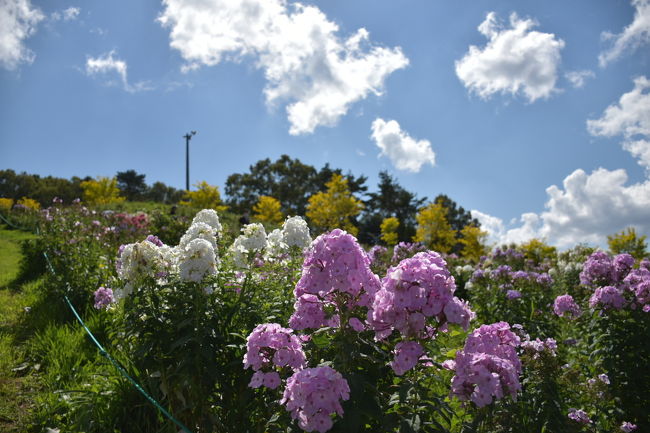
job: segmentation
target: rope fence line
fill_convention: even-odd
[[[126,379],[155,407],[166,417],[173,422],[185,433],[192,433],[190,429],[168,412],[162,405],[146,392],[136,380],[128,374],[122,365],[117,362],[106,350],[97,339],[87,326],[74,307],[67,295],[64,295],[64,300],[81,326],[98,349],[100,354],[106,358],[118,371]],[[56,276],[55,270],[45,250],[43,254],[49,271]],[[0,219],[9,226],[15,229],[26,231],[32,231],[17,226],[8,221],[1,213]],[[37,226],[35,234],[40,234]]]

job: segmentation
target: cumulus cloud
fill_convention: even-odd
[[[573,87],[578,88],[582,88],[585,84],[586,80],[595,76],[594,72],[590,70],[582,70],[580,71],[570,71],[565,74],[565,76],[569,81]]]
[[[485,47],[470,46],[468,53],[460,60],[455,63],[456,74],[468,89],[483,98],[488,98],[496,93],[509,93],[513,95],[523,93],[530,103],[540,98],[546,98],[556,91],[557,70],[561,59],[560,52],[565,44],[563,40],[557,38],[552,34],[531,30],[539,24],[534,19],[520,19],[514,12],[510,16],[509,27],[504,26],[498,19],[495,12],[490,12],[477,29],[489,40]]]
[[[164,0],[164,9],[158,21],[170,31],[170,46],[178,51],[187,62],[183,70],[188,71],[204,65],[211,66],[225,60],[240,61],[248,57],[264,73],[266,80],[264,92],[267,104],[271,107],[285,103],[290,127],[289,132],[294,135],[312,133],[317,126],[332,126],[347,112],[352,104],[372,94],[381,94],[387,77],[396,70],[406,67],[409,61],[399,48],[376,47],[370,43],[368,32],[363,28],[346,38],[338,37],[339,26],[331,21],[316,7],[294,3],[290,4],[285,0],[246,0],[239,2],[220,0],[201,2],[186,0]]]
[[[634,78],[634,88],[620,97],[618,104],[613,104],[606,108],[603,114],[600,118],[587,121],[587,129],[592,135],[610,137],[621,135],[625,138],[621,146],[639,160],[639,164],[650,170],[650,80],[644,76]]]
[[[57,11],[52,13],[50,17],[51,20],[56,21],[62,20],[65,21],[71,21],[77,19],[80,13],[80,8],[76,7],[69,7],[59,12]]]
[[[435,154],[431,148],[431,143],[427,140],[416,140],[402,130],[398,122],[394,120],[386,121],[378,117],[372,124],[372,138],[381,150],[380,156],[383,155],[388,156],[394,166],[398,169],[413,172],[419,172],[423,164],[435,165]]]
[[[36,32],[38,23],[45,18],[42,12],[37,8],[32,7],[30,0],[0,0],[0,64],[4,69],[12,70],[16,69],[21,63],[32,63],[35,57],[34,53],[25,46],[24,41]]]
[[[133,93],[151,89],[146,82],[139,82],[132,85],[128,82],[127,71],[127,64],[124,60],[114,57],[116,51],[111,51],[99,57],[88,57],[86,63],[86,74],[89,76],[101,75],[106,76],[117,75],[122,88],[128,92]],[[114,84],[114,82],[109,82],[109,84]]]
[[[520,221],[521,225],[509,228],[498,218],[472,210],[472,215],[478,219],[490,235],[490,239],[499,243],[520,242],[533,238],[542,238],[554,245],[561,247],[569,247],[578,243],[606,245],[606,236],[620,231],[629,226],[635,227],[641,234],[650,234],[650,180],[626,186],[628,176],[624,169],[610,171],[602,167],[589,174],[579,168],[564,179],[562,187],[554,185],[546,189],[548,199],[545,205],[546,210],[540,214],[530,213],[523,214]]]
[[[626,52],[635,50],[639,47],[650,42],[650,0],[632,0],[632,4],[635,8],[635,13],[633,22],[629,25],[619,34],[615,35],[605,31],[602,36],[604,40],[612,41],[610,48],[599,55],[599,66],[604,67],[609,63],[616,60]]]

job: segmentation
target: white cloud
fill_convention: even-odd
[[[595,75],[593,71],[589,70],[582,70],[580,71],[570,71],[565,74],[565,76],[569,81],[573,87],[578,88],[582,88],[588,78],[593,78]]]
[[[61,20],[66,21],[76,20],[80,13],[80,8],[76,7],[69,7],[60,12],[57,11],[52,13],[50,16],[50,20],[57,21]]]
[[[152,90],[147,82],[140,82],[133,84],[128,83],[127,68],[127,63],[123,60],[114,57],[115,53],[113,50],[109,52],[96,58],[88,57],[86,63],[86,73],[88,76],[103,75],[109,76],[113,74],[117,75],[124,90],[131,93],[148,90]],[[116,84],[113,82],[109,82],[109,84]]]
[[[599,66],[604,67],[609,63],[618,59],[625,51],[632,51],[643,45],[650,42],[650,0],[632,0],[632,4],[635,8],[635,13],[633,22],[629,25],[618,35],[614,35],[608,32],[603,33],[603,39],[613,41],[611,47],[599,55]]]
[[[545,205],[546,210],[540,214],[526,213],[521,216],[521,225],[509,228],[498,218],[472,210],[472,215],[480,221],[483,229],[490,233],[490,240],[496,243],[522,242],[534,238],[542,238],[554,245],[564,248],[580,243],[606,245],[606,236],[619,232],[629,226],[635,227],[640,234],[650,234],[650,180],[626,186],[628,178],[624,169],[610,171],[601,167],[589,175],[579,168],[564,179],[562,187],[553,185],[546,189],[548,199]]]
[[[427,140],[417,140],[409,136],[406,132],[402,131],[398,122],[394,120],[386,121],[378,117],[371,125],[372,133],[371,137],[375,140],[375,144],[381,149],[380,155],[386,155],[397,169],[415,172],[419,172],[423,164],[428,163],[433,166],[435,165],[435,154],[431,148],[431,143]]]
[[[29,0],[0,0],[0,65],[6,69],[10,70],[14,70],[22,63],[32,63],[35,57],[34,53],[24,45],[24,41],[36,32],[38,23],[44,19],[43,13],[37,8],[33,8]]]
[[[224,60],[238,61],[250,57],[263,72],[267,81],[264,92],[268,105],[285,104],[290,126],[290,133],[294,135],[312,133],[317,126],[332,126],[347,112],[352,104],[372,94],[382,94],[385,79],[394,71],[406,67],[409,61],[399,48],[387,48],[370,45],[368,32],[362,28],[344,40],[337,35],[339,28],[316,7],[294,3],[290,4],[285,0],[245,0],[240,2],[221,0],[210,1],[164,0],[165,9],[158,19],[163,26],[170,29],[170,46],[178,50],[187,62],[183,70],[188,71],[204,65],[213,66]]]
[[[650,136],[650,92],[650,80],[644,76],[634,79],[634,89],[631,91],[622,95],[618,104],[613,104],[607,107],[600,119],[587,121],[587,128],[592,135],[608,136],[623,135],[627,138],[637,135],[641,135]]]
[[[477,29],[489,40],[485,47],[470,46],[467,54],[460,60],[455,63],[456,74],[468,89],[483,98],[488,98],[496,93],[508,93],[515,95],[522,92],[530,103],[540,98],[546,98],[556,91],[557,70],[561,59],[560,52],[565,44],[563,40],[557,38],[552,34],[531,30],[539,24],[531,19],[520,19],[514,12],[510,16],[510,27],[506,28],[498,19],[495,12],[490,12]]]
[[[606,108],[601,118],[587,121],[587,129],[592,135],[610,137],[622,135],[625,139],[622,145],[624,149],[631,153],[634,157],[638,158],[639,164],[650,170],[650,80],[642,75],[634,80],[634,89],[622,95],[617,104],[613,104]]]

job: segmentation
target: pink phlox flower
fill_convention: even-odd
[[[299,427],[308,432],[315,431],[323,433],[332,427],[331,414],[343,415],[343,409],[339,401],[349,399],[350,390],[347,382],[339,372],[327,366],[313,368],[307,368],[296,372],[288,379],[281,402],[290,413],[292,418],[298,421]]]

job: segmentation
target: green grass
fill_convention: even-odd
[[[34,302],[38,291],[39,280],[23,285],[19,291],[7,289],[18,275],[21,257],[20,241],[35,238],[32,234],[14,230],[7,230],[0,227],[0,431],[7,432],[21,432],[26,430],[31,412],[34,408],[34,396],[39,389],[38,375],[39,367],[27,362],[26,346],[17,335],[23,334],[27,316],[30,315],[28,306]]]
[[[36,236],[30,233],[16,230],[7,230],[5,226],[0,226],[0,289],[5,287],[17,277],[21,258],[20,241],[36,238]]]

